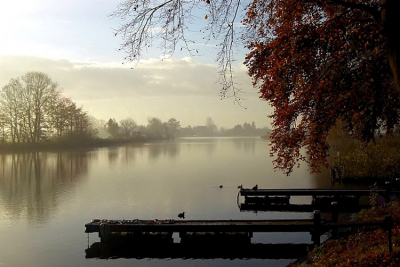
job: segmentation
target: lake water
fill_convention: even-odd
[[[268,142],[258,137],[250,138],[184,138],[165,143],[138,144],[125,146],[73,151],[7,154],[0,154],[0,266],[155,266],[285,266],[295,259],[192,259],[188,258],[164,259],[143,258],[91,259],[86,258],[85,248],[100,240],[97,234],[84,234],[85,224],[95,218],[104,219],[178,219],[177,214],[185,210],[186,220],[199,219],[286,219],[311,218],[311,213],[255,212],[240,212],[237,203],[238,185],[249,188],[257,184],[261,188],[323,188],[330,187],[330,182],[326,175],[310,175],[305,165],[298,169],[290,176],[286,176],[280,172],[274,172],[269,153]],[[271,233],[269,234],[255,234],[251,242],[272,243],[311,243],[309,233]],[[174,242],[179,242],[179,237],[174,235]]]

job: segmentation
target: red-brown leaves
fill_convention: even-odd
[[[393,77],[387,57],[386,40],[383,36],[381,26],[364,10],[337,4],[333,1],[271,0],[254,0],[248,9],[245,24],[253,26],[249,29],[248,44],[249,51],[245,61],[255,85],[259,86],[261,98],[269,101],[274,108],[272,116],[274,131],[272,135],[272,153],[276,155],[276,166],[290,173],[295,164],[302,160],[310,160],[311,171],[316,171],[321,164],[325,165],[328,147],[326,140],[329,131],[338,119],[345,121],[350,132],[365,141],[373,138],[375,130],[390,130],[399,122],[399,94],[393,83]],[[365,0],[349,1],[376,9],[378,1]],[[306,148],[307,159],[300,152],[302,146]]]

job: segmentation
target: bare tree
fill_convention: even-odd
[[[49,119],[49,123],[50,123],[52,128],[55,133],[56,138],[59,139],[63,136],[65,132],[67,132],[69,121],[68,110],[68,106],[72,104],[72,101],[68,98],[62,97],[52,103],[51,108]]]
[[[120,125],[124,131],[126,136],[129,136],[130,132],[137,126],[136,122],[131,118],[127,118],[120,121]]]
[[[6,122],[7,117],[3,110],[1,106],[0,107],[0,143],[4,143],[7,139]]]
[[[42,137],[46,122],[45,115],[51,107],[51,104],[57,100],[60,92],[58,88],[58,84],[52,81],[48,75],[40,72],[28,72],[21,78],[24,84],[23,97],[24,102],[22,106],[26,120],[29,133],[29,138],[30,142],[39,142]]]
[[[93,136],[95,132],[90,126],[90,122],[87,114],[73,102],[68,98],[60,97],[60,92],[58,88],[58,84],[52,81],[46,74],[39,72],[30,72],[19,78],[10,80],[8,84],[4,86],[0,92],[0,113],[1,139],[4,140],[10,136],[12,143],[22,143],[26,142],[35,143],[54,137],[59,139],[66,135],[82,136]]]
[[[183,0],[149,1],[147,0],[123,0],[118,6],[111,16],[121,18],[124,22],[116,31],[115,35],[120,35],[123,39],[120,49],[126,52],[127,55],[124,59],[131,62],[140,60],[142,56],[142,52],[147,50],[155,39],[160,40],[160,46],[165,56],[172,55],[177,50],[186,50],[191,55],[197,55],[199,52],[198,48],[194,48],[197,43],[193,36],[197,36],[200,31],[203,35],[204,44],[209,44],[216,40],[219,51],[216,59],[219,65],[220,79],[222,86],[220,93],[222,98],[233,97],[235,102],[241,101],[237,94],[241,91],[234,82],[232,64],[235,60],[234,55],[234,49],[240,39],[236,37],[235,26],[239,18],[238,14],[244,10],[240,0],[220,0],[216,1],[204,0],[192,0],[194,1]],[[196,22],[200,19],[204,20],[205,26],[199,30]]]
[[[22,142],[21,133],[22,129],[21,128],[22,115],[20,99],[21,99],[22,85],[18,79],[11,79],[9,83],[2,88],[0,95],[0,101],[2,112],[5,116],[4,121],[5,127],[8,131],[11,138],[12,143],[17,143]]]

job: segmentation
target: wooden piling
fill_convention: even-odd
[[[332,209],[332,219],[331,217],[332,222],[338,222],[338,205],[337,205],[338,203],[334,201],[334,202],[331,203]],[[333,228],[331,234],[333,238],[337,238],[337,228]]]
[[[321,213],[319,210],[315,210],[313,213],[313,223],[314,221],[312,232],[312,240],[314,245],[316,246],[320,246],[321,225]]]

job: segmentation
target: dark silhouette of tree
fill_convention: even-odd
[[[211,136],[216,135],[218,131],[218,127],[217,126],[214,122],[214,121],[211,117],[207,117],[206,122],[206,128],[208,132],[209,135]]]
[[[119,131],[119,127],[118,123],[114,118],[110,118],[107,122],[105,126],[105,127],[107,131],[112,137],[116,137],[118,135]]]
[[[77,108],[75,103],[68,98],[60,97],[60,91],[57,83],[53,82],[46,74],[39,72],[29,72],[20,78],[11,79],[9,83],[3,87],[0,93],[0,116],[3,142],[11,140],[12,143],[37,143],[51,139],[61,139],[68,135],[74,135],[75,138],[89,137],[93,137],[94,133],[87,115],[81,108]]]
[[[180,128],[180,122],[175,119],[176,118],[170,118],[165,124],[166,131],[167,137],[171,138],[175,138],[177,132]]]
[[[146,133],[149,138],[154,139],[162,139],[165,137],[166,131],[165,125],[159,118],[153,117],[152,118],[148,118],[148,124],[146,127]]]
[[[276,155],[275,165],[289,173],[299,161],[310,161],[311,171],[316,171],[321,164],[326,165],[327,150],[329,146],[326,141],[329,130],[337,120],[342,120],[350,133],[364,141],[374,138],[375,132],[383,129],[390,133],[399,121],[399,92],[400,88],[399,59],[400,39],[397,35],[400,24],[400,0],[253,0],[244,2],[239,0],[202,0],[194,1],[172,0],[161,1],[125,0],[118,7],[113,15],[127,20],[116,33],[123,36],[122,50],[127,52],[126,60],[132,61],[140,59],[142,51],[152,45],[152,41],[159,38],[166,54],[170,54],[177,49],[185,49],[191,53],[197,54],[188,35],[201,9],[205,14],[204,18],[208,23],[203,32],[207,41],[214,38],[221,40],[217,60],[220,67],[222,83],[221,95],[225,95],[231,88],[235,97],[237,90],[232,75],[233,48],[240,39],[235,32],[235,24],[240,16],[245,26],[241,41],[250,51],[244,60],[255,85],[260,88],[260,97],[273,105],[275,111],[271,116],[274,130],[271,136],[272,154]],[[299,151],[306,146],[306,156]]]
[[[121,119],[120,124],[121,128],[123,129],[126,137],[129,136],[132,131],[137,125],[135,121],[131,118],[127,118],[122,120]]]

